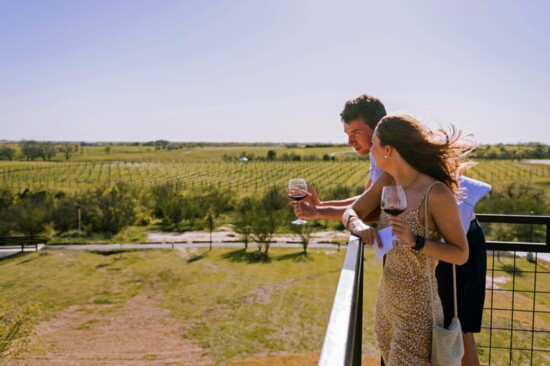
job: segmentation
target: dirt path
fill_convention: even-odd
[[[80,366],[95,365],[139,366],[144,365],[188,365],[199,366],[214,365],[206,353],[196,342],[182,338],[185,331],[179,327],[166,311],[158,308],[154,300],[143,295],[139,295],[129,300],[122,308],[114,308],[110,305],[73,306],[56,317],[40,325],[38,331],[44,351],[42,355],[35,355],[27,360],[11,364],[16,365]]]
[[[190,232],[178,233],[152,232],[147,233],[147,241],[153,243],[182,243],[205,242],[210,241],[210,235],[208,232],[200,231],[188,231]],[[332,230],[330,231],[325,231],[312,233],[311,239],[311,243],[328,242],[333,242],[338,241],[343,242],[347,242],[349,235],[347,232]],[[241,241],[239,235],[229,229],[223,228],[212,233],[212,242],[219,242],[228,243]],[[280,242],[284,243],[289,242],[297,242],[299,239],[298,235],[286,234],[287,235],[279,234],[272,238],[272,242]]]

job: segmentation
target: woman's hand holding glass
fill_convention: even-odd
[[[396,237],[399,242],[404,243],[408,246],[413,247],[416,243],[416,237],[412,232],[408,224],[402,217],[398,216],[390,216],[389,224],[392,228],[392,232]]]
[[[404,229],[401,226],[397,228],[395,228],[392,220],[407,209],[407,202],[406,195],[402,186],[400,185],[390,185],[388,186],[384,186],[382,190],[380,207],[383,211],[390,215],[390,224],[392,227],[392,233],[398,238],[393,242],[398,245],[400,242],[407,243],[401,240],[401,236]],[[401,221],[405,222],[401,220],[394,220],[394,222]]]

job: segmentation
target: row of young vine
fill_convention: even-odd
[[[141,186],[152,186],[167,182],[177,183],[186,191],[195,191],[214,187],[228,189],[243,194],[254,192],[264,192],[272,187],[286,187],[289,178],[302,177],[315,184],[319,191],[334,189],[341,186],[356,190],[364,185],[369,169],[368,161],[266,162],[251,162],[244,164],[237,162],[195,162],[191,161],[153,162],[146,163],[140,162],[120,161],[112,162],[39,163],[18,164],[17,168],[7,166],[0,169],[0,186],[21,190],[26,188],[71,191],[76,191],[111,185],[120,182]],[[550,177],[550,165],[532,164],[507,160],[496,161],[492,160],[482,162],[468,171],[467,175],[492,184],[498,184],[521,181],[532,182]]]

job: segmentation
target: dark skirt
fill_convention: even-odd
[[[467,236],[469,247],[469,258],[465,264],[456,267],[457,277],[458,314],[463,332],[468,333],[476,333],[480,332],[482,320],[482,316],[485,297],[486,275],[487,262],[486,243],[484,234],[477,220],[472,220]],[[445,328],[449,325],[454,313],[453,305],[452,264],[440,261],[436,269],[436,275],[438,282],[439,295],[442,302],[445,320]]]

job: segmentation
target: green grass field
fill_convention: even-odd
[[[345,252],[332,249],[311,249],[307,257],[296,249],[272,248],[270,262],[256,262],[253,250],[246,252],[240,249],[201,249],[182,257],[178,251],[158,250],[124,252],[108,255],[74,251],[50,250],[0,261],[0,291],[4,300],[12,301],[19,307],[32,304],[42,311],[36,322],[45,320],[73,305],[95,304],[113,311],[113,305],[121,306],[130,298],[140,293],[161,298],[161,304],[179,324],[189,330],[188,336],[198,341],[220,365],[267,356],[309,355],[320,352]],[[533,276],[527,273],[535,268],[525,260],[517,264],[517,271],[526,273],[514,280],[510,271],[512,258],[502,258],[495,262],[496,275],[507,279],[501,288],[515,287],[516,314],[512,316],[510,311],[501,310],[484,313],[484,326],[507,327],[513,322],[515,328],[529,329],[536,320],[536,329],[550,329],[550,315],[544,312],[550,310],[550,298],[540,295],[550,290],[550,283],[539,273],[537,308],[536,316],[516,310],[532,307],[534,293],[520,291],[532,288]],[[377,354],[374,330],[374,305],[381,268],[372,251],[367,249],[365,268],[363,339],[363,354]],[[488,350],[483,346],[510,347],[510,331],[493,331],[492,336],[485,330],[476,337],[482,362],[488,363]],[[488,291],[486,304],[496,309],[510,309],[511,293]],[[491,364],[508,364],[509,351],[493,348],[491,356]],[[521,346],[529,343],[531,335],[517,331],[514,335],[514,346]],[[545,334],[536,335],[535,348],[548,349],[550,340]],[[515,351],[513,364],[524,364],[530,360],[530,353]],[[535,364],[545,364],[548,360],[543,353],[535,353]],[[549,271],[550,266],[541,261],[538,271]]]
[[[122,254],[107,255],[73,251],[50,250],[0,261],[0,291],[4,299],[14,302],[19,306],[34,304],[42,311],[37,321],[45,320],[74,304],[120,304],[139,293],[160,295],[162,305],[181,324],[188,328],[190,337],[197,340],[221,365],[234,360],[281,354],[304,354],[320,352],[345,251],[311,249],[307,256],[299,250],[272,248],[269,262],[255,262],[253,252],[244,252],[240,249],[215,249],[211,252],[201,251],[184,258],[177,251],[159,250],[126,252]],[[363,350],[367,353],[376,353],[373,330],[374,297],[381,267],[373,258],[373,252],[369,251],[365,276],[365,313]]]

